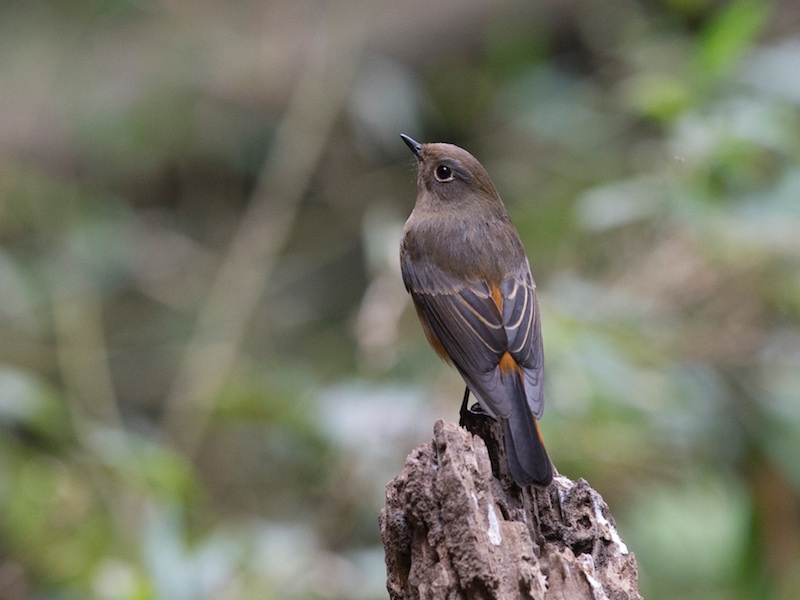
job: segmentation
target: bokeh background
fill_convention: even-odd
[[[428,348],[400,280],[396,243],[415,196],[414,160],[397,134],[464,145],[491,173],[523,238],[540,291],[549,387],[543,433],[558,469],[571,478],[584,477],[604,495],[639,562],[642,592],[650,599],[797,598],[800,578],[800,5],[797,1],[718,0],[330,1],[31,0],[0,5],[0,599],[374,599],[387,597],[377,519],[385,488],[413,447],[428,440],[436,418],[457,419],[461,382]]]

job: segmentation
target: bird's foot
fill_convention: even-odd
[[[459,425],[463,427],[467,427],[467,423],[474,421],[475,417],[479,418],[484,417],[494,420],[490,414],[484,410],[482,406],[477,402],[473,403],[471,407],[469,405],[469,397],[470,391],[468,387],[466,387],[459,414]]]

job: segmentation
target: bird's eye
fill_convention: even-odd
[[[451,168],[445,165],[438,165],[435,170],[435,175],[436,179],[440,182],[448,182],[453,180],[453,174]]]

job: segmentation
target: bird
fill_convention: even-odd
[[[427,339],[437,354],[457,370],[466,384],[462,415],[471,392],[484,412],[502,424],[504,443],[510,474],[519,487],[534,485],[545,488],[552,481],[554,468],[545,448],[538,424],[544,409],[544,362],[540,315],[535,285],[520,237],[487,171],[473,155],[458,146],[445,143],[420,143],[402,133],[402,139],[417,159],[417,196],[415,205],[403,228],[400,249],[402,279],[411,298]]]

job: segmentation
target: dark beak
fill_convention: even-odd
[[[422,152],[421,154],[422,145],[407,135],[401,133],[400,136],[406,144],[412,151],[419,161],[422,161]]]

